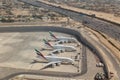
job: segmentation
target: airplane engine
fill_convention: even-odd
[[[70,42],[66,40],[65,43],[69,43]]]
[[[52,66],[53,69],[56,65],[57,64],[55,64],[50,65]]]
[[[67,41],[67,43],[71,43],[71,41]]]
[[[65,42],[61,41],[60,40],[59,44],[63,44]]]
[[[61,53],[65,51],[61,50],[60,50]]]
[[[60,63],[56,63],[56,66],[60,66],[62,64]]]
[[[63,49],[59,51],[61,51],[61,53],[65,52],[65,50]]]
[[[59,50],[58,53],[61,53],[61,50]]]
[[[58,53],[60,53],[64,52],[64,50],[58,50]]]

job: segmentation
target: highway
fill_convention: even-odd
[[[43,7],[43,8],[57,12],[61,14],[63,14],[70,17],[71,18],[77,21],[84,22],[82,21],[86,21],[88,23],[84,25],[89,26],[87,27],[91,28],[97,31],[102,32],[115,39],[119,41],[120,41],[120,26],[112,24],[108,22],[103,21],[95,18],[90,18],[92,17],[87,16],[84,14],[70,10],[63,8],[59,6],[55,6],[46,4],[42,2],[35,0],[28,0],[30,1],[26,0],[18,0],[24,2],[31,5],[39,7]]]

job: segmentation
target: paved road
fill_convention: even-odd
[[[20,0],[18,1],[22,1],[28,4],[30,4],[34,6],[40,7],[44,7],[43,8],[51,10],[57,12],[61,14],[63,14],[70,17],[75,20],[78,21],[82,22],[83,21],[87,21],[87,24],[86,25],[91,28],[98,31],[102,32],[115,39],[120,41],[120,26],[115,25],[107,22],[104,22],[104,21],[89,17],[80,13],[76,12],[66,9],[64,9],[58,6],[58,7],[53,6],[45,4],[36,0]]]
[[[86,46],[84,44],[82,47],[82,62],[81,67],[82,65],[81,70],[81,75],[85,74],[87,71],[87,57],[86,50]]]

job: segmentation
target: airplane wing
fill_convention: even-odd
[[[55,54],[56,53],[61,53],[66,51],[63,49],[55,49],[51,52]]]
[[[58,41],[54,44],[58,44],[69,43],[71,41],[65,40],[60,40]]]
[[[51,53],[47,55],[55,57],[56,55],[52,53]]]
[[[60,40],[60,41],[55,42],[55,45],[60,44],[62,44],[64,42]]]
[[[42,68],[41,69],[41,70],[49,67],[53,67],[54,68],[56,66],[61,64],[61,61],[53,61],[48,63]]]

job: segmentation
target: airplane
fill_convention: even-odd
[[[52,66],[54,68],[56,66],[60,66],[62,62],[63,63],[69,63],[73,65],[74,65],[74,60],[70,58],[64,57],[58,57],[54,55],[45,56],[39,51],[40,50],[34,49],[37,55],[37,58],[43,61],[48,62],[42,69],[46,68],[50,66]]]
[[[66,51],[67,52],[76,51],[76,48],[72,46],[59,45],[58,44],[56,45],[52,45],[47,41],[44,39],[43,40],[44,42],[47,47],[50,48],[54,49],[53,52],[54,53],[55,52],[59,52],[57,53],[61,52],[65,52]]]
[[[57,41],[58,44],[67,43],[73,43],[71,42],[76,43],[78,41],[74,38],[68,37],[64,37],[60,36],[62,37],[56,37],[50,30],[49,32],[50,36]]]

